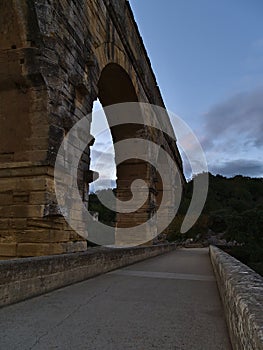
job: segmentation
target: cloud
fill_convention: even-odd
[[[90,184],[89,192],[96,192],[103,189],[114,188],[116,188],[116,181],[108,178],[109,179],[99,180],[95,181]]]
[[[200,141],[206,154],[209,170],[214,173],[218,173],[227,176],[232,176],[238,174],[253,176],[263,176],[263,171],[262,167],[263,161],[262,157],[263,135],[263,87],[259,87],[251,91],[241,92],[214,106],[205,114],[200,122],[201,127],[198,132],[199,136],[201,133]]]
[[[106,132],[102,134],[104,135],[97,135],[95,138],[95,142],[91,149],[95,149],[99,151],[104,151],[113,146],[112,137],[111,139],[111,134],[107,132]]]
[[[112,146],[112,141],[110,138],[109,140],[105,140],[104,142],[104,140],[99,142],[96,141],[96,147],[101,148],[104,150],[109,147]]]
[[[107,187],[108,185],[108,181],[109,179],[114,180],[116,177],[116,168],[115,164],[114,153],[110,152],[104,152],[93,149],[91,152],[91,161],[90,168],[95,171],[99,172],[99,178],[97,184],[97,185],[102,186],[103,186],[103,180],[105,183]]]
[[[106,161],[106,162],[110,161],[114,161],[114,153],[112,152],[107,152],[101,151],[94,149],[92,149],[91,152],[91,157],[96,161],[104,161],[102,162]]]
[[[203,146],[206,150],[221,145],[226,151],[230,147],[245,149],[248,145],[251,147],[263,147],[263,87],[261,87],[249,92],[242,92],[223,102],[211,108],[204,116],[205,125],[204,130],[205,135],[201,141]]]
[[[255,177],[263,177],[263,164],[261,161],[255,160],[239,159],[235,159],[237,160],[230,160],[222,162],[221,164],[215,165],[210,166],[210,171],[215,174],[220,174],[229,177],[229,176],[238,175],[243,175]]]

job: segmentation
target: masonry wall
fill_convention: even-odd
[[[233,257],[214,246],[210,246],[210,256],[224,308],[230,336],[232,344],[234,350],[263,350],[263,278],[254,271]]]
[[[44,204],[54,202],[54,197],[53,168],[39,164],[27,162],[11,162],[9,163],[0,163],[0,258],[7,259],[18,257],[34,256],[67,253],[86,250],[87,243],[69,227],[62,217],[49,215],[49,208]]]
[[[64,137],[76,122],[85,116],[92,112],[93,102],[97,99],[99,92],[99,80],[104,68],[110,65],[117,66],[127,75],[139,101],[163,106],[162,98],[148,57],[128,3],[124,0],[99,0],[93,1],[73,0],[0,0],[1,19],[0,24],[0,205],[0,259],[11,259],[16,257],[49,255],[86,250],[87,245],[85,240],[70,230],[60,212],[54,192],[53,170],[57,152]],[[89,173],[90,155],[89,146],[83,154],[79,167],[79,189],[86,205],[88,200],[87,194]],[[181,160],[175,142],[168,142],[163,134],[154,139],[176,158],[180,169],[182,169]],[[130,101],[128,96],[123,95],[123,87],[120,83],[120,79],[114,75],[109,87],[122,102]],[[85,140],[90,134],[90,124],[81,136]],[[149,203],[147,208],[143,209],[145,219],[149,216]],[[75,210],[79,222],[81,225],[80,210]],[[70,189],[67,196],[72,199]],[[155,175],[150,175],[152,183]],[[70,153],[69,158],[75,155]],[[164,122],[170,123],[168,119]]]

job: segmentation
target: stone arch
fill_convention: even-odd
[[[105,68],[111,65],[119,66],[126,73],[129,78],[130,82],[133,86],[134,92],[137,96],[137,100],[141,102],[148,102],[145,92],[140,84],[135,68],[128,56],[126,52],[115,43],[111,42],[103,43],[98,46],[94,51],[94,59],[96,62],[98,70],[96,72],[98,82]],[[108,52],[111,54],[107,55],[104,53]]]
[[[103,107],[119,103],[132,102],[138,102],[138,95],[129,74],[123,67],[116,63],[110,62],[102,69],[98,83],[98,97]],[[122,201],[129,200],[132,195],[130,190],[132,182],[138,179],[142,179],[149,184],[150,178],[150,165],[138,159],[130,159],[117,166],[117,198]],[[145,137],[145,129],[143,122],[140,124],[123,124],[119,126],[111,128],[111,132],[114,144],[115,143],[123,139]],[[128,214],[117,214],[117,227],[127,227],[137,225],[146,221],[149,217],[149,198],[144,206],[135,212]],[[106,116],[110,125],[111,124],[110,120],[111,116],[106,111]],[[118,153],[114,155],[118,158]]]
[[[165,107],[145,48],[127,1],[123,0],[113,1],[104,0],[94,1],[54,1],[2,0],[0,4],[0,11],[4,20],[0,23],[0,33],[3,39],[0,46],[2,71],[0,82],[0,110],[1,129],[0,136],[0,214],[3,224],[0,228],[0,257],[19,257],[74,252],[86,249],[86,243],[65,222],[56,203],[53,174],[57,151],[65,135],[78,120],[91,113],[93,103],[99,96],[105,106],[111,103],[133,101],[145,102]],[[154,173],[149,165],[133,160],[119,168],[118,196],[122,199],[128,199],[130,195],[129,184],[135,178],[144,176],[150,189],[154,189],[153,179]],[[152,140],[164,145],[166,151],[177,154],[176,142],[165,142],[160,136],[141,126],[126,127],[125,125],[111,130],[115,141],[136,136]],[[127,216],[123,215],[119,221],[124,226],[135,226],[151,215],[151,196],[138,215]],[[89,166],[90,158],[88,146],[80,162],[79,189],[85,191],[83,182],[87,189],[90,178]],[[122,84],[120,89],[116,88],[113,94],[107,90],[111,74]],[[84,139],[91,130],[83,130]],[[128,184],[125,177],[129,172]]]
[[[100,78],[98,82],[98,96],[103,106],[107,106],[113,104],[121,103],[126,102],[138,102],[137,94],[130,77],[126,71],[118,64],[114,63],[108,63],[103,69],[100,75]]]

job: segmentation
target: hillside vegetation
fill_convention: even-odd
[[[232,178],[228,178],[218,175],[215,176],[209,173],[209,189],[206,203],[200,217],[191,230],[184,235],[180,234],[180,227],[190,203],[192,196],[193,181],[189,182],[186,187],[182,202],[177,216],[174,220],[169,229],[169,240],[183,240],[187,238],[192,238],[196,241],[205,241],[209,236],[218,234],[228,242],[235,242],[239,243],[235,247],[227,248],[227,251],[263,275],[263,179],[240,176],[236,176]],[[203,176],[202,174],[197,176]]]
[[[185,234],[180,234],[180,228],[191,201],[193,185],[193,181],[189,182],[186,186],[185,190],[178,213],[168,229],[168,241],[184,241],[188,238],[192,238],[197,242],[208,242],[209,237],[218,235],[222,241],[229,242],[234,242],[235,246],[231,247],[226,245],[226,250],[231,254],[263,275],[263,179],[240,176],[236,176],[232,178],[228,178],[218,175],[215,176],[209,173],[209,187],[207,199],[201,215],[193,227]],[[89,210],[94,211],[99,213],[99,220],[108,225],[115,226],[116,213],[103,206],[97,197],[98,193],[89,195]],[[101,192],[113,191],[109,189]],[[199,176],[205,176],[201,174]]]

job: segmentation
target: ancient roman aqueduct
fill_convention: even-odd
[[[92,111],[94,101],[99,98],[103,106],[124,102],[144,102],[165,107],[149,60],[128,2],[124,0],[1,0],[0,5],[1,18],[0,27],[1,62],[0,89],[0,257],[6,259],[17,257],[57,254],[86,250],[87,242],[70,228],[58,210],[54,190],[54,167],[57,151],[65,135],[77,121]],[[118,197],[123,200],[129,196],[129,185],[135,178],[142,178],[149,184],[150,192],[147,202],[137,213],[119,215],[118,224],[124,227],[146,220],[158,206],[158,199],[162,194],[163,188],[157,174],[148,163],[131,160],[118,165],[117,176]],[[175,141],[171,140],[166,134],[156,132],[140,125],[123,126],[111,129],[113,140],[120,140],[138,135],[152,139],[175,159],[182,175],[182,165]],[[83,195],[83,201],[87,200],[87,189],[93,173],[89,170],[90,156],[88,147],[82,157],[79,174],[79,188]],[[84,130],[89,136],[90,130]]]

